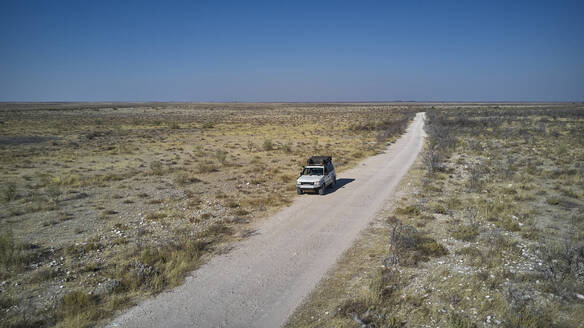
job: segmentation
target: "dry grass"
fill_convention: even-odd
[[[288,327],[353,326],[398,327],[430,326],[435,327],[580,327],[584,320],[583,289],[584,275],[584,201],[581,197],[584,185],[584,109],[581,104],[509,105],[442,105],[427,109],[428,150],[420,160],[421,165],[410,172],[411,194],[399,201],[393,215],[381,227],[377,224],[357,246],[341,260],[339,266],[292,317]],[[438,252],[439,257],[427,256],[418,261],[416,254],[440,249],[431,242],[425,251],[419,238],[427,238],[444,247],[449,253]],[[365,262],[358,259],[371,253],[377,256]],[[384,250],[382,256],[372,250]]]
[[[7,182],[0,191],[0,231],[13,231],[0,237],[0,249],[2,253],[3,309],[2,326],[34,325],[72,327],[90,326],[108,318],[112,312],[182,282],[184,275],[237,238],[232,235],[254,220],[268,215],[291,202],[295,196],[294,178],[307,157],[316,154],[332,155],[339,172],[377,152],[397,138],[417,110],[416,106],[381,104],[157,104],[3,104],[0,113],[2,128],[0,135],[0,179]]]

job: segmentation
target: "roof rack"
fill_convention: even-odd
[[[332,161],[332,157],[330,156],[311,156],[307,161],[307,165],[323,165]]]

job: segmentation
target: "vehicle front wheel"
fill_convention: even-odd
[[[297,193],[298,195],[302,195],[303,193],[302,189],[301,188],[297,188]]]
[[[326,185],[323,185],[318,191],[319,195],[324,195],[326,191]]]
[[[331,186],[334,187],[336,186],[336,177],[333,177],[333,180]]]

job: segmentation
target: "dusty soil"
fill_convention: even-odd
[[[336,266],[291,317],[286,327],[579,327],[584,323],[584,191],[583,187],[584,135],[584,107],[580,104],[524,104],[491,105],[478,108],[445,104],[426,114],[427,146],[406,177],[410,190],[396,202],[396,209],[380,217],[341,259]]]
[[[182,284],[185,275],[214,255],[226,251],[231,243],[250,236],[253,229],[248,225],[269,216],[296,198],[294,180],[307,157],[316,154],[332,155],[339,172],[380,151],[399,136],[422,105],[388,104],[286,104],[94,103],[17,104],[1,103],[0,112],[0,327],[42,326],[85,327],[107,320],[113,312],[172,287]]]
[[[187,326],[210,327],[276,327],[281,325],[344,251],[352,244],[359,232],[367,225],[391,194],[422,148],[425,134],[423,130],[423,114],[419,113],[405,135],[383,153],[370,158],[339,176],[340,187],[330,191],[323,197],[316,195],[306,195],[297,199],[293,204],[256,227],[254,236],[239,244],[227,254],[215,257],[187,279],[184,285],[142,303],[115,319],[109,326],[114,327],[182,327]]]

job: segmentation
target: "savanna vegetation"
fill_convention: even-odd
[[[101,324],[115,312],[151,295],[182,283],[184,276],[214,254],[228,250],[228,244],[250,235],[250,224],[289,204],[295,196],[294,180],[307,157],[316,154],[331,155],[339,172],[382,150],[403,132],[419,106],[396,104],[199,104],[179,103],[103,104],[56,103],[52,104],[1,104],[0,112],[0,327],[83,327]],[[432,245],[428,244],[429,252],[441,252]],[[435,254],[421,254],[422,259]]]
[[[582,327],[584,315],[584,106],[580,104],[454,104],[427,106],[426,113],[427,146],[423,154],[402,185],[402,190],[394,209],[383,212],[352,249],[343,256],[337,267],[292,317],[287,326],[297,327]]]

